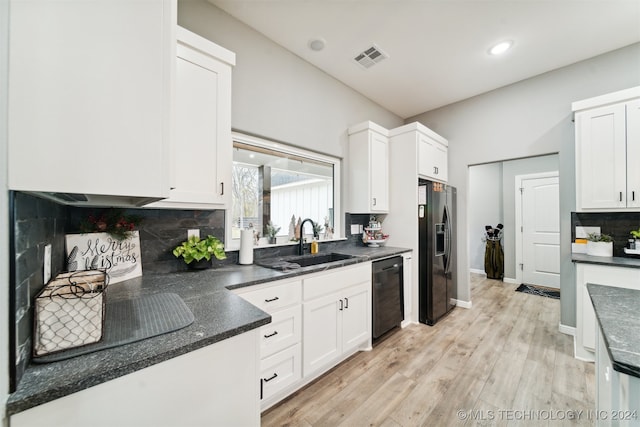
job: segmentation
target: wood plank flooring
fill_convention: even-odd
[[[413,325],[390,334],[370,352],[360,352],[336,367],[328,373],[262,414],[262,426],[477,426],[520,426],[593,425],[595,381],[593,364],[573,359],[573,338],[558,332],[560,305],[559,300],[514,291],[517,286],[473,274],[471,283],[473,307],[469,309],[457,308],[435,326]]]

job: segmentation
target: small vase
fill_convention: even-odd
[[[192,270],[202,270],[206,269],[211,268],[212,264],[211,260],[206,260],[208,259],[204,258],[196,262],[195,260],[188,264],[186,265]]]
[[[268,243],[271,244],[276,244],[276,237],[269,237],[268,239]]]

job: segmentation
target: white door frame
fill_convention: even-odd
[[[557,177],[559,182],[559,171],[546,172],[520,175],[515,175],[515,235],[516,263],[515,267],[516,275],[516,283],[523,283],[523,272],[520,266],[523,262],[522,222],[522,194],[520,190],[522,187],[522,181],[530,179],[548,178]],[[557,221],[561,221],[559,217]]]

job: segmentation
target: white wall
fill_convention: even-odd
[[[232,127],[237,130],[285,142],[339,157],[347,157],[347,127],[369,119],[389,129],[404,124],[401,119],[320,70],[204,0],[178,0],[178,24],[236,53],[236,65],[233,71],[232,102]],[[343,181],[346,189],[348,183]]]
[[[574,126],[572,122],[571,102],[631,87],[640,85],[640,43],[634,45],[575,64],[466,100],[407,119],[406,123],[418,120],[449,140],[449,182],[458,188],[458,214],[459,224],[468,224],[468,190],[469,186],[468,165],[554,153],[559,153],[561,230],[561,324],[575,327],[575,273],[570,254],[570,213],[575,207]],[[459,299],[466,300],[471,298],[468,277],[469,262],[468,255],[469,242],[465,233],[458,233],[458,255]]]
[[[0,311],[3,315],[0,325],[0,371],[0,419],[3,426],[9,422],[5,419],[5,404],[9,388],[9,328],[14,326],[9,324],[7,314],[9,310],[9,267],[8,214],[9,210],[8,203],[7,162],[7,116],[8,62],[9,2],[2,0],[0,4],[0,172],[0,275]]]
[[[468,218],[469,253],[469,269],[484,271],[484,265],[485,243],[482,239],[484,235],[485,225],[490,225],[494,227],[499,223],[503,223],[502,161],[469,167],[469,187],[468,192],[469,196],[468,203],[470,214]]]

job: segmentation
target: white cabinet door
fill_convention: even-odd
[[[612,410],[612,384],[614,373],[612,365],[608,355],[604,340],[601,333],[597,333],[596,364],[596,407],[597,413],[610,415]],[[611,421],[610,417],[601,417],[604,419],[598,419],[597,426],[611,426]]]
[[[435,172],[434,179],[444,182],[447,182],[448,178],[448,147],[438,143],[437,142],[434,146]]]
[[[10,15],[9,100],[8,150],[9,160],[8,186],[15,190],[156,198],[167,197],[169,193],[169,151],[171,140],[171,83],[175,53],[175,0],[123,1],[101,0],[90,1],[70,0],[66,1],[12,1]]]
[[[335,293],[309,301],[303,304],[303,375],[306,376],[328,364],[333,360],[339,357],[342,352],[342,344],[341,316],[339,316],[339,297]]]
[[[626,149],[627,161],[626,165],[627,175],[627,207],[640,207],[640,99],[626,103]]]
[[[447,147],[443,145],[423,134],[419,134],[418,138],[419,166],[418,170],[419,174],[425,177],[439,181],[446,182],[447,180]]]
[[[388,201],[389,187],[388,164],[388,138],[376,133],[370,133],[370,166],[369,170],[370,174],[371,190],[371,212],[385,211],[389,211]]]
[[[577,182],[579,195],[578,206],[585,209],[596,208],[626,208],[627,193],[625,115],[625,104],[618,104],[609,106],[583,111],[576,114],[576,129],[577,135],[576,158]]]
[[[231,137],[231,64],[235,59],[235,55],[215,44],[182,28],[178,28],[178,40],[176,65],[175,112],[175,141],[172,159],[172,187],[169,198],[154,204],[149,207],[180,207],[214,209],[228,207],[231,193],[232,144]],[[218,58],[218,53],[225,58]]]
[[[342,300],[345,301],[341,311],[342,319],[342,352],[347,353],[359,346],[371,336],[371,329],[369,325],[371,317],[371,303],[369,287],[365,285],[350,288],[344,291]]]
[[[349,176],[349,212],[354,213],[387,213],[389,209],[389,158],[388,131],[372,122],[366,122],[349,128],[349,166],[348,170]]]

